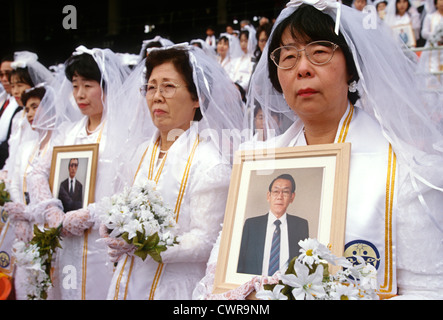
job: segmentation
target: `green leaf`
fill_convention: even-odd
[[[152,258],[155,261],[159,263],[162,263],[162,259],[160,254],[157,250],[153,249],[151,250],[149,250],[148,253]]]
[[[274,289],[277,284],[264,284],[263,287],[266,291],[267,290],[272,291]]]
[[[1,181],[0,184],[0,206],[3,206],[6,202],[10,202],[11,201],[9,192],[7,191],[6,186],[4,181]]]
[[[134,254],[139,257],[144,261],[147,258],[148,252],[147,250],[143,250],[142,248],[138,248],[140,249],[135,250]]]
[[[295,264],[296,259],[297,261],[297,257],[294,257],[290,262],[286,271],[285,274],[292,274],[296,275],[294,266]]]
[[[159,243],[160,239],[158,235],[158,233],[156,233],[152,235],[148,237],[148,238],[145,242],[145,246],[153,248],[154,247]]]

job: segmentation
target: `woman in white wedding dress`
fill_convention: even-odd
[[[122,64],[118,56],[109,49],[89,49],[81,45],[65,63],[64,72],[57,82],[57,129],[52,138],[53,147],[87,144],[99,144],[99,148],[95,190],[95,199],[89,199],[90,204],[80,209],[64,213],[61,207],[48,209],[42,206],[37,214],[44,216],[45,223],[52,227],[58,227],[62,222],[62,249],[57,249],[53,275],[53,299],[83,300],[104,299],[113,273],[113,266],[108,260],[105,244],[96,241],[99,237],[99,224],[96,214],[94,202],[115,192],[112,188],[114,176],[109,174],[116,153],[120,152],[126,138],[129,125],[125,120],[131,112],[130,107],[123,111],[117,103],[118,92],[129,73],[129,69]],[[49,177],[53,148],[30,176],[32,188],[31,198],[41,203],[55,198],[49,187]]]
[[[424,47],[431,50],[425,50],[421,53],[418,71],[428,73],[437,73],[443,71],[443,49],[430,49],[430,47],[437,47],[443,45],[443,0],[427,0],[427,8],[426,15],[423,22],[423,26],[421,32],[422,37],[427,40],[427,41]],[[440,73],[436,78],[440,81],[436,83],[428,82],[429,87],[435,89],[441,88],[442,76]]]
[[[135,156],[130,155],[130,160],[122,166],[127,169],[128,185],[149,179],[154,181],[166,204],[174,211],[179,228],[178,243],[161,253],[162,264],[149,257],[144,261],[133,254],[134,248],[123,240],[109,237],[104,228],[102,234],[109,247],[109,253],[114,261],[118,261],[107,299],[189,299],[198,280],[204,275],[206,264],[223,220],[230,179],[231,163],[231,141],[238,143],[239,137],[234,129],[241,127],[243,115],[243,103],[235,86],[218,64],[198,47],[185,45],[151,50],[146,60],[146,75],[142,64],[134,73],[134,81],[125,84],[129,90],[126,96],[134,98],[135,90],[141,86],[140,114],[144,112],[146,119],[142,127],[153,126],[154,130],[148,134],[151,138],[140,145]],[[128,146],[138,146],[129,141]],[[222,135],[233,134],[230,138]]]
[[[352,261],[354,254],[360,255],[377,268],[380,298],[415,299],[441,299],[443,295],[443,240],[443,220],[441,206],[443,202],[442,177],[442,134],[431,116],[441,107],[422,91],[423,81],[415,74],[416,62],[409,59],[415,55],[404,54],[398,39],[393,39],[385,25],[379,23],[376,30],[363,29],[363,14],[336,2],[295,0],[290,2],[277,19],[268,43],[251,81],[250,97],[259,101],[265,115],[275,111],[292,124],[286,131],[271,142],[271,147],[284,147],[347,142],[351,143],[351,152],[344,256]],[[218,244],[211,254],[206,275],[195,289],[193,297],[197,299],[243,299],[260,286],[260,280],[254,279],[234,290],[221,294],[212,294],[218,251]],[[262,148],[267,146],[256,142],[252,147]],[[272,129],[272,122],[268,120],[267,128]]]

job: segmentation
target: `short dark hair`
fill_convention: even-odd
[[[14,76],[18,77],[19,81],[20,81],[29,85],[34,88],[34,84],[31,78],[27,67],[23,68],[19,68],[13,69],[10,75],[10,80],[9,78],[10,82],[13,75]]]
[[[264,32],[265,32],[268,38],[269,38],[272,29],[272,25],[268,23],[264,23],[266,24],[259,25],[256,31],[256,38],[257,44],[254,53],[254,55],[258,61],[261,56],[262,53],[259,46],[259,38],[261,33]]]
[[[338,45],[341,49],[345,57],[347,70],[351,77],[350,82],[359,80],[358,74],[352,54],[341,32],[337,35],[334,31],[335,23],[330,16],[309,5],[301,5],[300,8],[293,13],[276,26],[269,43],[269,53],[282,45],[281,40],[283,33],[289,27],[293,37],[301,38],[301,40],[312,41],[325,40],[330,41]],[[276,66],[268,54],[268,69],[271,82],[273,86],[278,92],[282,93],[282,89],[278,79]],[[358,90],[354,93],[348,92],[348,98],[353,105],[359,98]]]
[[[41,102],[46,92],[46,89],[43,87],[34,87],[22,93],[21,98],[21,100],[24,106],[26,105],[27,101],[31,98],[39,98]]]
[[[294,178],[289,174],[282,174],[277,177],[273,179],[269,186],[269,192],[271,192],[272,188],[273,185],[276,180],[281,179],[287,180],[291,182],[292,185],[291,192],[294,193],[296,189],[296,186]]]
[[[86,79],[95,81],[102,84],[102,88],[105,89],[105,83],[102,79],[102,74],[96,62],[90,54],[84,53],[79,55],[72,55],[65,63],[65,74],[68,80],[72,82],[72,80],[75,75],[80,76]]]
[[[170,62],[173,64],[178,73],[182,75],[187,87],[193,101],[199,101],[197,90],[195,84],[193,80],[193,71],[189,61],[189,56],[186,50],[175,48],[170,48],[168,49],[154,50],[150,52],[145,62],[146,69],[145,78],[146,82],[148,82],[154,68],[165,63]],[[203,118],[200,109],[201,108],[197,108],[194,117],[194,121],[199,121]]]
[[[12,54],[7,54],[3,56],[2,57],[0,63],[0,64],[4,62],[13,62],[14,60],[14,58]]]
[[[227,36],[226,35],[222,35],[218,40],[217,43],[221,42],[224,41],[222,42],[227,42],[229,46],[229,40]]]
[[[150,48],[162,48],[163,46],[161,42],[159,41],[152,41],[148,43],[145,48],[145,51]]]
[[[395,13],[398,14],[397,3],[401,0],[396,0],[395,9]],[[408,6],[406,10],[407,11],[410,9],[411,5],[410,1],[408,0],[407,0],[408,4]],[[434,2],[436,5],[437,1],[437,0],[435,0]]]
[[[79,159],[77,158],[71,158],[68,163],[68,168],[69,170],[70,166],[72,160],[77,160],[77,163],[79,163]]]
[[[249,40],[249,36],[250,34],[248,30],[244,29],[245,30],[241,30],[239,36],[240,39],[241,35],[244,35],[242,34],[246,35],[246,36]]]

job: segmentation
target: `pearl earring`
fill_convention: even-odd
[[[353,81],[348,85],[349,87],[349,92],[354,93],[357,91],[357,83],[355,80]]]

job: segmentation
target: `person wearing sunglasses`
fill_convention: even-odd
[[[83,207],[83,186],[81,182],[76,179],[76,175],[78,168],[79,164],[79,160],[77,158],[69,159],[68,167],[69,177],[62,181],[60,185],[58,197],[62,202],[63,207],[65,212],[67,212],[79,209]]]

